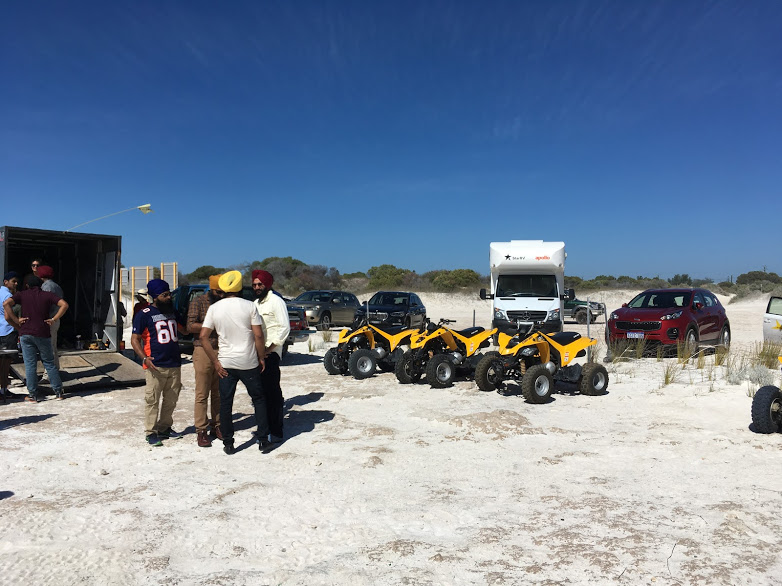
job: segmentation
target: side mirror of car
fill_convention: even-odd
[[[695,302],[694,305],[695,310],[699,310],[703,308],[705,306],[700,302]]]
[[[569,288],[568,290],[567,288],[562,296],[563,301],[564,300],[571,300],[576,298],[575,292],[573,288]]]
[[[623,303],[622,306],[624,308],[628,307],[628,304],[627,303]]]
[[[337,304],[341,303],[341,300],[338,298],[333,298],[331,301],[332,304]]]

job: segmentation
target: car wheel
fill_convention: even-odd
[[[456,371],[455,366],[448,356],[444,354],[437,354],[430,359],[426,369],[426,381],[434,388],[444,388],[451,385],[455,377]]]
[[[751,412],[754,431],[758,433],[767,434],[778,432],[782,426],[782,393],[779,388],[772,386],[764,386],[757,390],[753,398]]]
[[[730,345],[731,337],[730,330],[726,324],[722,329],[718,344],[727,349]]]
[[[691,327],[686,330],[684,341],[684,348],[688,356],[692,356],[696,352],[698,348],[698,335],[695,328]]]
[[[587,324],[587,313],[585,310],[581,310],[576,312],[575,317],[577,323],[583,325]]]
[[[366,349],[358,349],[353,352],[348,362],[348,370],[353,377],[359,380],[369,378],[375,373],[376,367],[376,361],[374,353],[370,350]]]
[[[501,385],[504,380],[504,369],[502,361],[497,352],[493,352],[483,357],[476,367],[475,374],[475,382],[480,390],[488,392],[496,390]]]
[[[605,367],[596,363],[587,363],[583,368],[579,388],[581,394],[591,396],[601,395],[605,392],[608,385],[609,379],[608,373]]]
[[[329,313],[323,313],[318,324],[318,329],[324,331],[329,330],[331,326],[331,317]]]
[[[540,404],[548,401],[553,390],[553,377],[543,364],[536,364],[528,369],[524,375],[521,384],[522,392],[526,400],[531,403]]]

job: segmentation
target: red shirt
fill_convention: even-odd
[[[22,305],[21,317],[28,318],[21,326],[19,332],[20,335],[29,335],[37,337],[51,338],[51,333],[50,326],[43,321],[50,318],[50,308],[57,305],[61,298],[50,292],[43,291],[38,287],[27,289],[17,292],[13,297],[14,302]]]

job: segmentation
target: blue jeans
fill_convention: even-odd
[[[266,400],[262,390],[260,366],[253,369],[244,370],[229,368],[224,369],[228,372],[228,377],[219,379],[220,406],[220,426],[224,443],[233,442],[234,430],[232,418],[232,410],[234,397],[237,384],[240,380],[244,384],[251,398],[254,408],[258,438],[266,438],[269,433]]]
[[[48,375],[50,384],[54,392],[57,396],[61,395],[63,390],[61,378],[59,372],[55,366],[51,338],[45,337],[39,337],[28,335],[24,335],[20,337],[20,342],[25,366],[26,384],[28,391],[30,397],[37,399],[38,378],[37,371],[37,363],[39,355],[42,362]]]

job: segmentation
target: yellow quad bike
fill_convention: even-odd
[[[504,333],[498,334],[499,352],[487,355],[476,367],[475,382],[482,391],[502,390],[508,380],[520,382],[522,393],[528,402],[539,404],[548,401],[556,381],[577,384],[581,394],[593,396],[603,394],[608,386],[609,378],[606,368],[597,363],[573,364],[573,359],[586,355],[586,348],[596,345],[597,339],[583,337],[577,332],[564,332],[548,334],[536,330],[531,333],[511,335]]]
[[[449,386],[457,375],[457,369],[468,375],[472,373],[483,356],[478,350],[489,346],[491,337],[496,333],[497,329],[487,330],[481,327],[473,327],[458,331],[445,327],[446,324],[452,323],[456,320],[441,319],[437,324],[428,323],[419,334],[411,337],[409,351],[404,353],[396,364],[395,373],[400,383],[407,384],[419,381],[423,375],[432,387],[441,388]]]
[[[751,412],[753,427],[754,432],[766,434],[775,433],[782,430],[782,391],[776,386],[769,385],[764,386],[757,390],[753,398]],[[782,356],[778,356],[778,360],[782,363]]]
[[[329,349],[324,356],[324,367],[329,374],[345,374],[349,372],[355,379],[363,379],[371,377],[375,373],[377,368],[385,372],[393,371],[395,363],[403,353],[403,345],[409,345],[411,336],[418,333],[419,329],[400,326],[379,327],[364,322],[355,329],[343,329],[340,333],[337,347]]]

